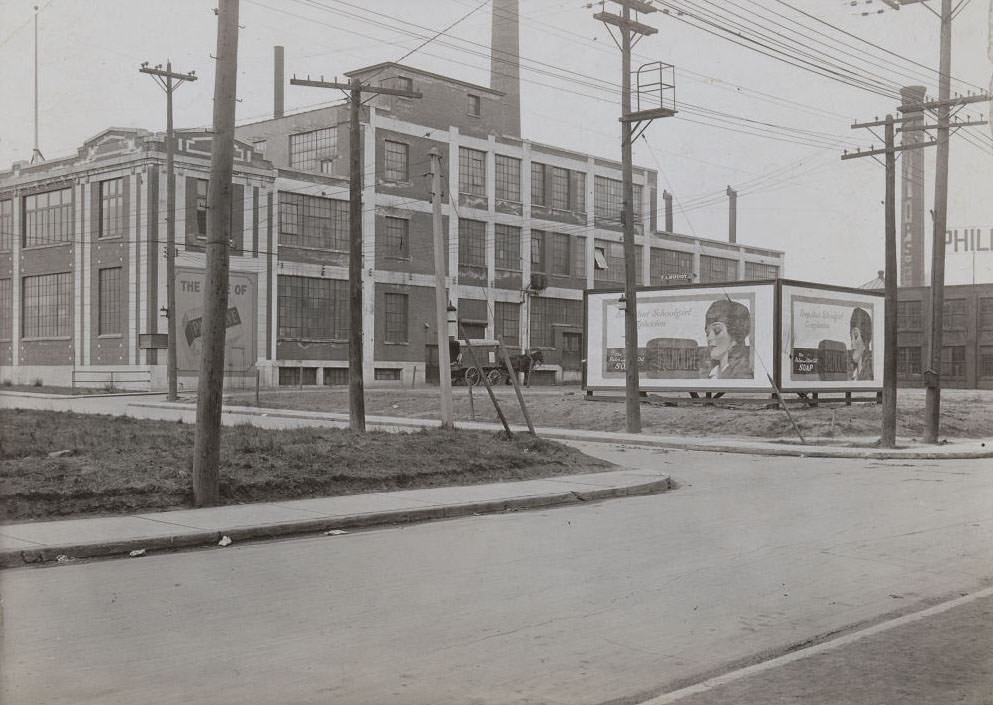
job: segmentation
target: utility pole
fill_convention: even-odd
[[[737,192],[728,185],[727,188],[726,193],[729,198],[729,243],[736,244],[736,204]]]
[[[657,29],[632,19],[631,12],[654,13],[658,9],[642,0],[611,0],[622,6],[622,13],[618,15],[605,12],[595,13],[594,18],[619,29],[620,41],[614,38],[622,53],[621,121],[622,127],[622,218],[625,271],[624,296],[626,430],[630,433],[641,433],[641,428],[636,287],[636,259],[635,255],[632,150],[633,134],[636,123],[672,115],[675,111],[661,108],[631,113],[631,65],[632,35],[645,36],[655,34]]]
[[[348,91],[350,106],[349,134],[350,164],[349,192],[350,196],[350,230],[349,285],[351,304],[350,317],[349,360],[349,414],[351,431],[365,432],[365,418],[363,368],[362,269],[363,265],[362,254],[363,233],[362,228],[362,208],[363,164],[360,121],[361,96],[363,92],[379,94],[397,95],[410,98],[421,98],[420,92],[364,85],[355,77],[347,83],[327,82],[323,80],[297,79],[294,75],[289,84]]]
[[[897,147],[894,142],[897,123],[910,124],[916,131],[919,121],[918,115],[899,118],[887,115],[885,120],[853,124],[851,129],[884,127],[884,148],[850,153],[846,151],[842,156],[842,160],[885,155],[885,214],[884,331],[883,414],[881,436],[881,447],[894,448],[896,443],[897,333],[897,259],[896,206],[895,190],[896,186],[896,153],[935,146],[938,141],[920,142],[909,142]],[[920,112],[921,106],[911,109],[907,106],[900,106],[899,110],[910,113]],[[984,122],[955,123],[957,128]]]
[[[442,230],[441,195],[440,153],[433,147],[430,152],[431,164],[434,262],[436,273],[436,288],[435,297],[440,395],[441,428],[454,428],[451,382],[451,371],[448,341],[446,267],[444,241]]]
[[[936,109],[936,153],[931,282],[930,291],[931,327],[929,333],[928,366],[924,372],[925,400],[925,423],[924,442],[933,444],[938,442],[940,418],[940,382],[942,362],[945,265],[945,236],[947,218],[950,109],[952,105],[960,105],[978,100],[989,100],[989,95],[950,100],[951,47],[951,24],[955,12],[961,4],[953,9],[951,0],[941,0],[940,21],[940,32],[938,100],[929,104],[900,107],[901,112],[911,112],[925,108]],[[924,0],[883,0],[896,10],[904,5],[920,3]]]
[[[184,82],[197,80],[194,70],[188,73],[176,73],[172,71],[171,61],[167,60],[166,69],[162,70],[161,65],[150,68],[147,61],[141,65],[140,72],[151,75],[165,91],[167,100],[166,146],[167,196],[166,220],[167,236],[166,258],[167,312],[167,378],[168,382],[167,401],[177,401],[177,358],[175,278],[175,218],[176,214],[175,193],[175,176],[174,163],[175,139],[173,121],[173,92]]]
[[[216,67],[213,112],[213,132],[211,150],[211,172],[208,187],[207,232],[206,250],[207,263],[203,308],[203,343],[198,384],[197,419],[194,454],[193,483],[195,506],[210,506],[219,503],[218,469],[220,456],[220,437],[229,277],[229,252],[232,222],[231,214],[237,72],[239,0],[219,0]]]

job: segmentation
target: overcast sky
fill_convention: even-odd
[[[881,144],[882,138],[850,124],[896,113],[895,87],[917,83],[936,96],[939,35],[938,0],[890,10],[879,0],[656,0],[656,6],[673,9],[640,17],[659,30],[636,45],[634,65],[659,60],[675,66],[677,116],[654,121],[634,147],[635,164],[659,170],[659,187],[675,194],[675,231],[700,237],[728,238],[727,185],[738,191],[737,241],[785,251],[787,278],[855,286],[872,279],[883,265],[884,167],[870,158],[841,161],[842,150]],[[201,79],[175,92],[176,127],[210,126],[216,34],[215,2],[196,0],[39,0],[39,149],[49,159],[73,154],[83,141],[112,126],[165,129],[165,95],[151,77],[138,73],[140,62],[172,63],[175,71],[195,70]],[[285,45],[286,74],[332,77],[381,61],[397,61],[478,84],[489,84],[490,3],[479,0],[241,0],[237,121],[241,124],[272,115],[272,46]],[[521,0],[522,130],[526,139],[619,160],[620,52],[604,25],[592,18],[602,7],[577,0]],[[32,156],[34,4],[31,0],[0,0],[0,170]],[[993,140],[989,126],[960,131],[952,140],[948,227],[993,229]],[[952,57],[953,92],[988,89],[993,71],[989,53],[991,0],[954,0],[961,10],[954,23]],[[286,86],[286,112],[337,102],[341,95],[318,89]],[[979,255],[977,280],[993,281],[993,260]],[[928,148],[926,194],[932,208],[934,150]],[[730,39],[724,29],[764,32],[764,37]],[[961,112],[987,116],[991,107],[983,102]],[[971,261],[952,255],[949,266],[971,268]],[[813,65],[828,78],[793,64]]]

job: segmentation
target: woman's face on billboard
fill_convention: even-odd
[[[733,344],[733,340],[725,323],[721,321],[716,321],[707,326],[706,330],[707,344],[710,351],[711,359],[718,360],[722,358],[726,354]]]
[[[859,361],[862,357],[866,348],[861,331],[858,327],[853,327],[851,330],[851,342],[853,357],[854,361]]]

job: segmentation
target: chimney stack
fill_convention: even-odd
[[[664,208],[665,232],[672,233],[673,231],[673,197],[671,193],[664,189],[663,194]]]
[[[273,114],[274,118],[282,118],[284,115],[284,47],[278,45],[274,47],[274,105]]]
[[[519,0],[493,0],[492,7],[491,48],[491,72],[490,87],[503,93],[500,125],[505,136],[520,138],[521,134],[520,99],[519,13]]]
[[[924,278],[925,202],[925,168],[924,149],[911,149],[902,153],[901,230],[898,240],[899,283],[904,286],[925,286]],[[901,129],[902,146],[918,144],[924,141],[924,113],[920,111],[909,111],[904,114],[905,121]],[[907,86],[901,89],[902,104],[921,104],[925,101],[926,91],[925,86]]]

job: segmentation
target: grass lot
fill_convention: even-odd
[[[565,446],[520,434],[509,440],[499,433],[429,430],[408,434],[377,432],[359,434],[333,429],[268,430],[242,425],[223,429],[219,491],[225,504],[524,479],[599,470],[610,466]],[[5,499],[0,519],[9,520],[161,510],[192,506],[192,467],[194,427],[187,424],[140,420],[130,417],[0,409],[0,491]],[[69,451],[65,456],[49,457],[49,452]]]

